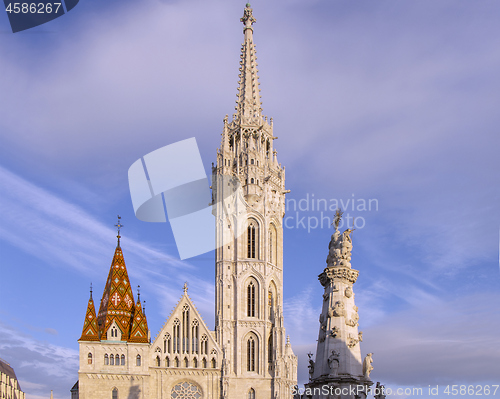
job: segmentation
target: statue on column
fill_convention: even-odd
[[[363,364],[363,374],[366,379],[369,379],[370,374],[373,369],[372,362],[373,364],[373,360],[372,357],[373,353],[368,353],[364,359]]]
[[[311,381],[314,373],[315,364],[313,360],[312,359],[312,353],[308,353],[309,361],[308,370],[309,368],[309,377]]]
[[[350,267],[352,244],[351,234],[354,230],[354,226],[347,229],[341,234],[338,229],[343,212],[337,209],[333,223],[335,230],[331,237],[331,240],[329,244],[329,253],[326,261],[329,266],[339,266]]]

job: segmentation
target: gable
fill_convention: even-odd
[[[205,368],[213,368],[212,364],[219,365],[222,354],[216,341],[214,332],[209,330],[187,293],[184,293],[164,325],[155,338],[151,346],[151,352],[152,365],[158,367]]]

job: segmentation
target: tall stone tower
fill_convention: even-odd
[[[369,377],[371,369],[371,353],[362,361],[361,357],[360,344],[362,340],[362,332],[358,332],[358,309],[355,305],[353,287],[357,279],[359,272],[351,268],[351,257],[352,245],[351,234],[353,230],[349,228],[341,234],[338,229],[342,214],[338,209],[334,221],[335,231],[331,237],[327,261],[327,266],[319,276],[319,281],[324,288],[322,312],[319,318],[320,323],[315,362],[311,353],[309,363],[310,381],[306,386],[306,393],[311,393],[312,399],[326,399],[333,398],[352,399],[366,397],[367,388],[373,384]]]
[[[262,114],[255,46],[253,40],[253,25],[256,21],[253,15],[251,5],[247,4],[241,19],[244,25],[244,41],[242,45],[236,110],[230,123],[225,115],[221,146],[217,153],[217,164],[213,168],[213,185],[214,213],[216,217],[216,333],[217,341],[223,351],[222,390],[224,398],[267,398],[278,399],[290,398],[292,389],[296,383],[297,359],[286,336],[283,321],[283,232],[282,221],[285,209],[285,171],[277,161],[277,153],[273,148],[273,122]],[[228,202],[227,198],[235,199]]]

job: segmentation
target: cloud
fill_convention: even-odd
[[[22,390],[35,397],[50,397],[50,391],[54,389],[54,398],[60,398],[67,397],[69,388],[77,381],[76,371],[79,365],[78,354],[76,350],[44,342],[0,322],[0,352],[3,358],[11,364],[20,380]]]
[[[379,320],[378,324],[364,328],[363,347],[374,353],[374,367],[373,378],[389,384],[397,384],[401,386],[424,386],[436,384],[472,384],[496,381],[497,375],[497,365],[500,354],[497,343],[498,338],[496,333],[500,327],[500,315],[497,305],[500,297],[496,294],[483,294],[465,295],[458,299],[431,303],[426,306],[407,308],[402,312],[391,314]]]

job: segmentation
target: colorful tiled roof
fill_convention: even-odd
[[[94,302],[91,294],[88,304],[87,310],[81,337],[80,336],[80,340],[87,341],[99,341],[99,335],[98,331],[96,314],[95,309]]]
[[[142,307],[140,301],[140,296],[138,299],[135,309],[135,313],[132,325],[129,342],[145,343],[149,343],[147,319],[145,315],[142,310]]]
[[[107,340],[107,332],[114,320],[122,332],[122,340],[128,340],[129,334],[135,311],[135,307],[133,295],[122,251],[118,243],[112,262],[103,294],[97,319],[100,340]]]

